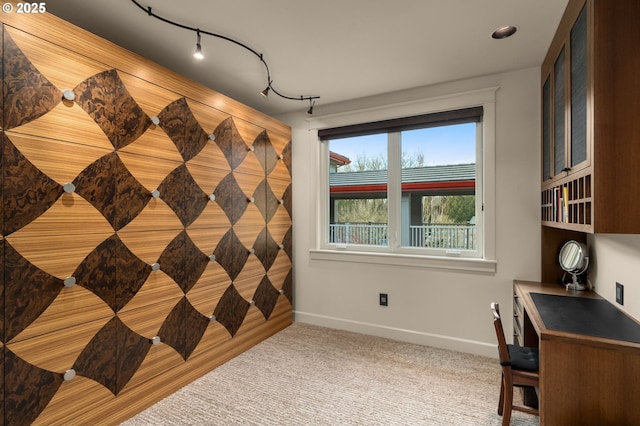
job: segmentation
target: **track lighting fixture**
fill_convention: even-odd
[[[196,59],[200,60],[204,59],[204,55],[202,51],[201,44],[201,38],[200,31],[201,30],[197,29],[197,39],[196,48],[193,55]]]
[[[278,96],[285,99],[302,101],[309,100],[310,104],[307,114],[312,115],[315,103],[315,99],[319,99],[319,96],[306,96],[302,95],[297,97],[288,96],[279,92],[273,87],[269,67],[262,54],[253,49],[245,44],[226,36],[192,27],[170,20],[153,13],[152,8],[143,6],[136,0],[130,0],[139,8],[148,14],[148,15],[168,24],[187,30],[195,32],[197,37],[196,48],[193,55],[197,59],[203,59],[204,57],[201,46],[201,34],[204,34],[225,40],[243,48],[254,54],[263,64],[266,70],[267,84],[266,88],[260,93],[267,98],[270,91],[274,93]]]

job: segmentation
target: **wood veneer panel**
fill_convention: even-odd
[[[184,364],[184,360],[175,349],[163,343],[151,347],[144,360],[134,375],[121,392],[131,392],[132,389],[143,385],[153,379],[165,374],[168,371],[179,368]]]
[[[124,85],[133,98],[149,117],[157,116],[166,106],[183,97],[182,95],[152,83],[129,73],[119,70],[118,74]]]
[[[60,90],[72,89],[87,78],[94,75],[109,69],[105,64],[91,59],[84,55],[77,54],[67,49],[12,27],[5,27],[7,33],[33,65],[53,84]]]
[[[234,168],[234,173],[238,178],[248,182],[252,180],[258,179],[263,180],[265,175],[264,168],[262,163],[258,157],[255,151],[248,151],[245,158],[238,166]]]
[[[230,117],[229,114],[211,107],[200,102],[191,99],[187,99],[187,104],[189,109],[202,128],[207,134],[211,134],[222,122]]]
[[[282,243],[292,224],[291,218],[290,218],[288,213],[283,206],[280,206],[271,220],[268,224],[268,229],[271,235],[277,243]]]
[[[555,341],[549,342],[542,340],[540,350],[546,354],[541,359],[541,390],[554,397],[545,399],[541,411],[541,424],[588,425],[601,425],[606,420],[606,424],[627,425],[635,424],[640,415],[640,407],[637,403],[637,397],[640,393],[640,382],[627,378],[640,376],[640,356],[625,350],[613,350],[588,346],[576,343]],[[550,369],[558,370],[559,365],[564,373],[545,380],[544,371]],[[566,360],[578,360],[574,364]],[[581,373],[589,370],[588,376]],[[575,392],[567,392],[569,388]]]
[[[6,134],[17,149],[35,166],[48,176],[53,179],[61,185],[73,181],[88,165],[113,151],[105,137],[105,143],[98,147],[67,142],[59,139],[48,139],[19,133],[9,130]]]
[[[53,299],[40,318],[23,318],[21,327],[11,329],[29,338],[12,342],[27,347],[37,347],[39,343],[53,341],[79,326],[83,331],[74,337],[84,341],[91,335],[89,326],[101,324],[116,310],[126,321],[113,317],[83,349],[77,367],[104,384],[80,377],[62,387],[37,421],[50,424],[74,422],[89,423],[128,416],[176,389],[291,323],[291,313],[271,315],[268,323],[259,308],[250,308],[230,283],[229,275],[249,283],[262,272],[260,300],[268,302],[273,291],[264,273],[265,251],[248,256],[252,244],[270,244],[264,230],[266,204],[264,176],[267,159],[274,157],[264,130],[291,133],[289,127],[48,15],[25,18],[3,15],[0,20],[22,29],[10,29],[30,45],[26,56],[32,56],[38,70],[56,86],[74,83],[78,100],[71,106],[60,103],[59,87],[48,87],[54,108],[41,110],[32,121],[14,128],[14,134],[32,135],[103,149],[109,153],[115,146],[135,172],[123,177],[125,162],[116,163],[115,191],[96,199],[96,188],[84,193],[61,194],[61,186],[52,180],[42,186],[51,199],[17,226],[8,228],[18,246],[63,277],[73,264],[97,240],[105,249],[83,261],[83,277],[97,277],[89,265],[104,262],[104,250],[116,245],[116,299],[106,295],[101,287],[93,288],[106,302],[81,287],[74,288],[84,296],[73,298],[85,323],[75,325],[73,316],[64,317],[65,298],[55,299],[62,278],[50,277]],[[192,245],[184,250],[199,258],[214,250],[219,261],[208,263],[201,276],[193,278],[184,290],[162,271],[150,272],[150,265],[159,259],[171,243],[179,251],[173,239],[188,226]],[[174,102],[186,114],[185,129],[201,129],[197,148],[169,138],[164,120],[157,126],[150,125],[150,116],[159,114]],[[210,167],[217,168],[218,179],[228,174],[232,167],[238,169],[240,183],[232,179],[222,192],[222,202],[208,202],[193,210],[184,203],[207,192],[202,187],[215,187],[208,176]],[[177,166],[171,172],[172,183],[185,182],[184,197],[175,186],[163,188],[164,199],[152,199],[149,194],[159,175],[154,159],[173,161]],[[59,180],[75,174],[79,164],[72,160],[66,168],[55,169],[61,152],[52,148],[51,158],[33,148],[27,154]],[[95,94],[111,108],[120,102],[135,120],[132,132],[121,138],[118,134],[122,116],[97,114],[91,105]],[[212,301],[225,285],[223,307],[217,311],[229,330],[219,323],[208,323],[203,335],[194,334],[190,323],[208,321],[204,312],[218,307]],[[42,240],[44,249],[54,253],[61,247],[70,247],[71,259],[57,263],[37,254],[36,243]],[[81,188],[93,178],[111,180],[101,167],[121,160],[113,154],[79,181]],[[119,398],[105,397],[93,398],[98,392],[68,390],[83,381],[118,394]],[[155,353],[144,336],[154,331],[166,334],[168,346]],[[255,206],[248,205],[244,190],[261,191]],[[67,61],[48,62],[46,45]],[[116,88],[115,96],[90,91],[103,88],[106,83]],[[93,353],[114,361],[94,366]],[[214,128],[218,132],[215,143],[202,140]],[[9,185],[35,181],[23,178],[4,181]],[[117,381],[100,376],[101,372],[115,371]],[[92,156],[86,151],[69,153],[79,159]],[[240,239],[229,227],[239,221]],[[28,390],[19,397],[27,401],[35,396]],[[75,75],[64,71],[78,61]],[[72,246],[73,238],[81,241],[82,251]],[[69,353],[79,350],[82,342],[69,346]],[[59,361],[66,364],[73,356],[66,354]],[[101,319],[91,322],[86,319],[98,313]],[[38,356],[38,350],[30,351],[25,357]],[[188,266],[189,259],[174,259]],[[171,263],[166,255],[160,266]],[[70,212],[83,217],[67,216],[62,212]],[[90,52],[95,59],[87,59],[84,52]],[[258,153],[248,150],[253,142]],[[40,279],[47,274],[29,274]],[[12,387],[6,398],[14,398]],[[179,322],[184,311],[186,323]]]
[[[68,325],[71,321],[67,321],[66,328],[49,330],[45,333],[28,339],[16,339],[7,345],[8,349],[28,363],[45,370],[62,373],[73,367],[74,363],[85,347],[102,327],[110,320],[103,318],[97,320],[89,321],[98,315],[89,315],[85,313],[84,316],[78,316],[76,325]],[[22,334],[29,334],[29,328]]]
[[[250,257],[240,275],[233,282],[238,292],[246,301],[250,302],[254,297],[256,290],[265,274],[264,269],[259,261],[255,258]]]
[[[161,199],[152,198],[140,214],[120,231],[128,234],[135,233],[154,232],[173,231],[176,233],[182,230],[183,226],[179,219],[171,208]]]
[[[204,316],[211,316],[216,306],[227,288],[232,282],[223,268],[214,261],[209,264],[198,281],[186,295],[189,302]]]
[[[153,82],[161,87],[170,88],[176,92],[254,124],[266,128],[272,128],[285,133],[290,132],[290,127],[249,107],[213,91],[209,88],[194,82],[180,75],[116,45],[47,13],[29,15],[27,19],[18,14],[5,14],[1,15],[1,21],[55,44],[61,45],[74,52],[92,52],[91,56],[113,67],[134,75],[139,75],[143,69],[145,79]]]
[[[11,238],[33,238],[38,239],[50,250],[55,250],[61,247],[65,247],[75,243],[78,237],[103,240],[107,238],[113,233],[113,229],[104,217],[91,204],[76,194],[63,194],[54,205],[38,218],[21,229],[12,234]]]
[[[146,158],[157,158],[177,162],[181,162],[182,158],[175,145],[160,126],[151,125],[140,137],[130,144],[125,147],[118,150],[119,153],[123,153],[134,154]]]
[[[253,246],[258,236],[266,224],[264,219],[258,207],[255,203],[248,203],[247,207],[240,219],[234,224],[233,228],[238,238],[249,251]]]
[[[142,287],[137,293],[118,313],[119,318],[130,328],[139,334],[151,338],[155,336],[165,318],[184,294],[176,283],[171,278],[161,271],[151,272],[149,277]]]
[[[276,259],[271,267],[268,271],[267,274],[272,284],[275,288],[279,290],[283,289],[284,282],[292,268],[292,264],[290,259],[284,251],[285,250],[280,250]]]
[[[116,396],[100,384],[90,379],[81,376],[77,376],[71,381],[67,382],[63,382],[59,389],[55,395],[33,424],[33,426],[40,425],[70,425],[77,421],[79,413],[85,412],[92,413],[100,412],[105,405],[114,404]],[[77,397],[82,394],[82,399]]]
[[[74,328],[78,324],[93,324],[77,333],[96,331],[95,327],[101,328],[114,314],[112,310],[99,298],[88,290],[76,285],[69,288],[63,288],[53,302],[47,307],[43,313],[24,330],[11,340],[11,344],[38,337],[51,333],[62,331],[62,339],[67,335],[66,330]]]
[[[192,161],[185,165],[192,176],[203,192],[209,195],[214,193],[215,190],[219,183],[228,175],[230,171],[228,167],[225,169],[216,168],[211,166],[203,166]]]
[[[151,193],[154,190],[158,189],[162,183],[170,173],[178,167],[182,165],[182,161],[176,161],[175,158],[171,160],[159,157],[144,156],[130,153],[125,150],[119,150],[118,156],[126,168],[135,178],[139,182]],[[162,198],[162,192],[159,197]]]

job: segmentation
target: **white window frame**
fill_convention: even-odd
[[[310,250],[310,259],[383,264],[451,270],[459,270],[489,273],[495,273],[497,268],[495,257],[495,98],[497,87],[484,89],[412,102],[319,117],[309,119],[310,137],[317,145],[316,154],[319,173],[317,195],[317,216],[314,248]],[[477,150],[476,175],[481,184],[476,186],[476,203],[481,203],[482,217],[475,218],[482,228],[478,240],[478,253],[475,257],[463,252],[445,251],[439,253],[421,248],[407,247],[400,247],[394,235],[389,235],[389,246],[336,245],[328,243],[329,193],[328,189],[329,173],[328,143],[319,141],[317,134],[318,129],[328,128],[466,108],[475,106],[483,106],[483,121],[477,128],[481,133],[481,148]],[[400,174],[392,169],[399,167],[399,159],[392,157],[400,154],[389,150],[389,207],[389,229],[400,229],[400,202],[391,198],[400,196],[401,181],[391,177]]]

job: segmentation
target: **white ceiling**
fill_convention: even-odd
[[[274,88],[283,94],[293,97],[319,96],[318,106],[384,93],[511,70],[540,66],[568,0],[142,0],[137,1],[146,8],[150,6],[155,14],[185,25],[230,37],[261,53],[269,66]],[[267,84],[265,68],[254,54],[228,41],[203,35],[202,44],[206,57],[202,62],[192,58],[196,40],[196,33],[169,25],[149,16],[130,0],[54,0],[45,5],[49,12],[269,115],[309,109],[309,101],[280,99],[272,93],[267,99],[258,94]],[[516,25],[520,30],[510,39],[494,40],[490,37],[493,30],[504,25]]]

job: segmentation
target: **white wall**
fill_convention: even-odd
[[[590,250],[590,267],[589,278],[594,286],[596,292],[624,311],[635,318],[640,320],[640,235],[629,235],[598,234],[589,236],[588,243]],[[616,281],[624,285],[624,306],[616,305]]]
[[[367,98],[334,105],[317,105],[313,115],[335,114],[424,99],[499,86],[496,96],[496,238],[497,273],[493,274],[451,272],[429,269],[328,261],[310,259],[309,250],[314,248],[318,206],[316,202],[319,185],[317,180],[318,142],[309,136],[307,117],[302,112],[277,117],[292,126],[293,148],[294,292],[294,320],[418,343],[492,356],[496,355],[496,342],[489,309],[490,302],[495,301],[503,305],[503,311],[509,312],[512,305],[512,279],[540,280],[540,232],[539,197],[540,191],[539,68],[528,69]],[[379,292],[389,293],[389,307],[378,306]],[[510,315],[506,315],[505,328],[511,330]]]

